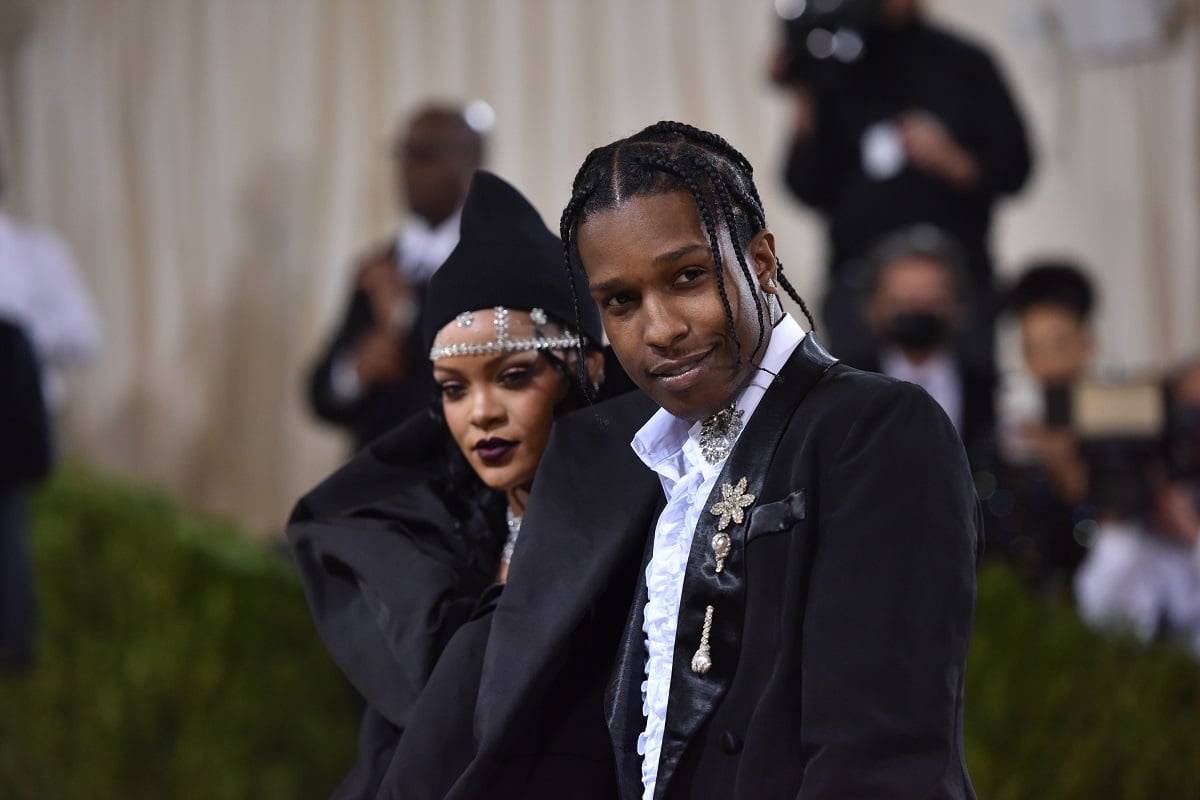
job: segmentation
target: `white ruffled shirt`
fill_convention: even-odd
[[[637,433],[630,445],[639,458],[659,476],[668,501],[656,525],[652,554],[646,569],[648,600],[645,607],[643,631],[646,635],[646,680],[641,687],[646,726],[636,745],[642,759],[643,798],[651,800],[654,793],[664,732],[682,587],[693,536],[710,494],[725,462],[710,464],[702,457],[699,444],[700,422],[693,424],[660,408]],[[775,327],[760,365],[770,372],[758,371],[736,400],[737,408],[744,412],[743,425],[748,423],[771,382],[806,334],[796,321],[785,315]]]

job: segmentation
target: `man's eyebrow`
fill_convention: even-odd
[[[709,252],[709,247],[706,245],[695,243],[686,245],[659,255],[653,259],[653,264],[658,265],[676,261],[697,251]]]
[[[709,253],[710,249],[707,245],[696,243],[682,246],[654,257],[651,263],[655,266],[660,266],[672,263],[700,251]],[[589,283],[589,293],[604,293],[620,286],[621,282],[620,278],[614,278],[596,283]]]

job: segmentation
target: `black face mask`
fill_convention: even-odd
[[[894,316],[885,331],[885,338],[903,348],[914,350],[930,350],[941,344],[948,337],[950,330],[947,321],[935,314],[927,312],[904,312]]]

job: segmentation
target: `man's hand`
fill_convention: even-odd
[[[399,380],[403,376],[405,367],[405,352],[402,341],[385,327],[377,327],[361,339],[355,352],[355,365],[358,378],[363,386]]]
[[[1019,433],[1022,443],[1034,454],[1062,500],[1069,504],[1076,504],[1083,501],[1087,493],[1088,475],[1087,467],[1079,452],[1076,440],[1069,431],[1049,428],[1039,424],[1030,423],[1020,426]]]
[[[1187,487],[1176,483],[1163,481],[1155,488],[1153,521],[1156,528],[1174,540],[1193,548],[1200,539],[1200,513]]]
[[[402,301],[410,299],[411,290],[400,276],[394,261],[384,255],[365,264],[360,269],[357,276],[357,285],[368,297],[376,327],[385,327],[389,324],[395,309]]]
[[[917,169],[942,178],[962,190],[968,190],[974,187],[978,180],[978,165],[974,157],[956,141],[941,120],[926,111],[910,111],[901,115],[896,121],[906,157]]]

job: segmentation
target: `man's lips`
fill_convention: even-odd
[[[501,461],[519,444],[505,439],[493,437],[479,441],[473,448],[480,459],[489,464]]]
[[[660,362],[647,371],[650,377],[670,390],[677,391],[689,388],[699,379],[702,369],[709,361],[716,347],[711,347],[703,351],[684,357]]]

